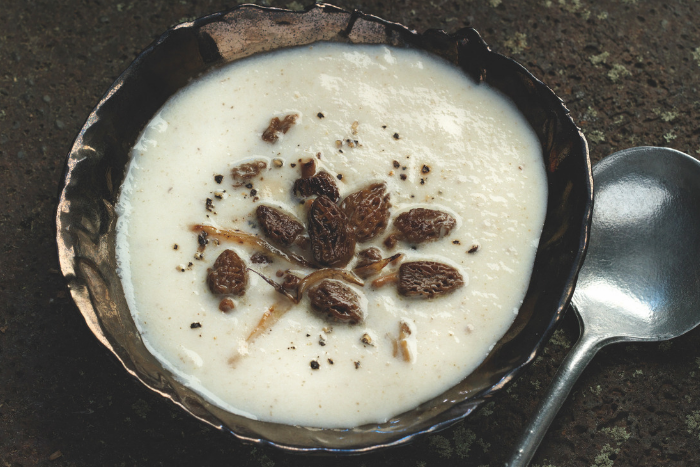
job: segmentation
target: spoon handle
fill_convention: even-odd
[[[540,403],[523,434],[517,442],[509,460],[504,466],[509,467],[526,467],[530,462],[554,418],[566,399],[576,381],[598,350],[606,344],[597,336],[590,334],[584,331],[581,336],[559,368],[546,394]]]

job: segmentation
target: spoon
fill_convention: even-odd
[[[530,462],[548,428],[580,375],[597,351],[611,343],[630,341],[662,341],[682,335],[700,324],[700,196],[700,162],[685,154],[668,148],[640,147],[620,151],[603,160],[593,168],[595,196],[589,249],[579,276],[572,302],[581,328],[579,340],[562,363],[547,393],[537,409],[526,430],[517,443],[507,467],[524,467]]]

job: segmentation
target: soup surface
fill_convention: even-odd
[[[546,181],[537,138],[513,105],[488,87],[474,84],[455,67],[423,52],[379,46],[320,44],[244,59],[199,78],[171,98],[147,126],[135,147],[118,203],[117,256],[119,271],[132,315],[148,349],[184,383],[224,409],[256,419],[313,427],[342,428],[387,420],[434,397],[460,381],[479,365],[514,320],[527,288],[546,209]],[[327,186],[336,185],[339,199],[326,198],[328,212],[347,212],[348,196],[374,186],[381,198],[368,212],[387,217],[370,235],[362,236],[350,225],[352,259],[320,262],[311,250],[329,239],[309,237],[311,212],[323,208],[316,199]],[[306,290],[298,304],[265,281],[293,281],[327,265],[347,272],[333,274],[328,282],[348,293],[357,314],[346,320],[326,312],[334,298]],[[243,293],[214,294],[209,278],[217,258],[226,250],[234,251],[243,265]],[[294,219],[305,229],[290,247],[267,236],[258,210],[261,205]],[[443,280],[436,289],[405,290],[408,265],[441,264],[420,280]],[[349,275],[361,258],[356,254],[373,246],[374,257],[395,258],[379,271],[357,270],[363,281]],[[434,226],[433,233],[415,235],[405,226],[415,220]],[[295,300],[298,291],[292,282],[285,292]],[[322,171],[326,178],[316,185],[301,176],[319,178]],[[248,233],[274,246],[253,241],[239,232]],[[438,211],[444,222],[428,219]]]

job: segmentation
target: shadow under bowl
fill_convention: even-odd
[[[461,420],[507,385],[541,351],[569,304],[588,240],[592,206],[592,176],[586,141],[562,103],[551,90],[515,61],[491,51],[473,28],[463,29],[452,35],[433,29],[420,34],[403,26],[360,12],[348,12],[329,5],[313,5],[303,13],[245,5],[171,28],[142,53],[113,84],[89,116],[68,156],[56,217],[58,250],[61,267],[74,299],[92,332],[121,362],[127,370],[149,388],[176,403],[193,416],[243,440],[306,453],[357,454],[409,442],[417,436],[439,430]],[[145,125],[174,93],[210,69],[256,54],[322,41],[362,44],[379,44],[424,50],[452,62],[478,83],[485,83],[512,100],[539,137],[549,190],[546,217],[527,294],[514,323],[480,366],[457,385],[417,407],[386,422],[341,430],[319,429],[257,421],[224,411],[181,383],[148,352],[133,322],[116,269],[115,244],[116,204],[132,149]]]

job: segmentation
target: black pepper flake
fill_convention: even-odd
[[[430,172],[430,167],[426,165],[423,165],[421,171],[421,172],[425,174]]]
[[[355,361],[354,363],[355,369],[359,369],[361,365],[361,362],[359,361]]]
[[[221,184],[223,180],[224,176],[222,175],[215,175],[214,177],[215,181],[217,184]]]
[[[341,174],[337,174],[337,176],[336,176],[338,180],[342,180],[343,179],[343,175]]]
[[[245,185],[246,188],[251,189],[253,188],[253,184],[251,183],[249,183]]]
[[[425,183],[425,179],[421,178],[420,183],[422,185],[426,184]]]
[[[323,113],[319,112],[318,111],[317,116],[320,120],[321,119],[325,117]]]
[[[205,247],[208,243],[208,239],[207,238],[208,234],[206,232],[202,231],[198,236],[197,241],[198,239],[198,243],[201,247]]]
[[[174,250],[176,250],[180,247],[176,244],[174,244],[173,247]]]
[[[296,167],[296,163],[292,163],[289,165],[293,168]]]
[[[321,340],[323,339],[319,340],[319,345],[321,346],[325,346],[326,344],[325,340]]]
[[[474,253],[479,249],[479,245],[474,245],[466,252],[469,253]]]
[[[191,329],[201,328],[202,327],[201,323],[197,322],[192,322],[190,326]]]
[[[320,368],[320,364],[316,360],[312,360],[310,363],[310,366],[312,370],[317,370]]]
[[[382,125],[382,128],[385,129],[387,128],[387,125]]]
[[[316,155],[317,159],[319,159],[320,160],[322,156],[322,153],[320,152],[319,151]]]
[[[333,360],[329,358],[328,361],[328,363],[332,365],[334,364]]]
[[[341,153],[343,153],[343,151],[341,149],[337,150]]]
[[[456,245],[460,245],[460,241],[458,240],[454,240],[452,243]]]
[[[213,201],[211,198],[206,198],[206,202],[205,204],[206,210],[210,212],[214,212],[214,208]]]
[[[400,174],[400,178],[401,180],[405,180],[407,179],[407,175],[405,174]]]
[[[400,137],[398,133],[394,133],[393,136],[394,139],[398,140]]]
[[[393,167],[397,169],[400,167],[400,163],[398,161],[394,160],[393,163]]]
[[[256,189],[252,189],[250,192],[250,196],[255,196],[257,195],[257,191]]]
[[[306,337],[310,337],[310,334],[306,334]]]

